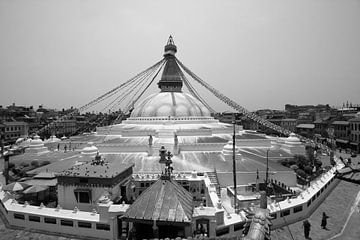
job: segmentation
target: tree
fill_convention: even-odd
[[[32,166],[36,168],[40,166],[39,162],[37,160],[33,160],[31,163],[31,167]]]
[[[294,159],[296,163],[299,167],[300,169],[304,169],[305,166],[309,164],[309,160],[307,159],[306,158],[304,155],[294,155]]]
[[[307,176],[307,175],[304,170],[300,169],[297,169],[296,171],[297,175],[298,175],[303,178],[306,178]]]

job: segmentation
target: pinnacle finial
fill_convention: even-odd
[[[175,44],[172,36],[170,35],[166,45],[164,49],[165,51],[164,56],[167,57],[174,56],[176,54],[177,50],[177,48]]]
[[[167,40],[167,45],[175,45],[172,35],[170,35],[168,41]]]

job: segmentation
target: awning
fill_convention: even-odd
[[[315,127],[315,125],[313,124],[300,124],[295,127],[297,128],[310,129],[314,129]]]
[[[346,144],[350,142],[348,140],[336,139],[336,142],[342,143]]]
[[[358,146],[360,144],[355,142],[350,142],[351,146],[352,145]]]
[[[23,191],[24,194],[29,194],[41,192],[46,190],[49,188],[46,186],[32,186]]]
[[[25,183],[29,185],[36,186],[34,185],[39,186],[56,186],[57,184],[57,179],[32,179],[25,182]]]

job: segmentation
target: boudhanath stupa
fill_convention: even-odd
[[[223,174],[230,178],[232,171],[232,155],[227,154],[226,146],[230,144],[235,130],[237,151],[236,158],[238,172],[245,172],[248,177],[244,181],[255,181],[255,175],[258,170],[261,174],[265,172],[265,164],[264,151],[272,147],[277,150],[273,151],[278,159],[290,157],[294,154],[305,152],[305,146],[294,136],[287,138],[275,138],[251,131],[242,130],[242,126],[220,122],[212,116],[209,109],[200,101],[189,93],[183,92],[183,74],[175,58],[177,48],[171,37],[166,45],[164,55],[166,62],[158,85],[160,92],[151,94],[136,104],[129,118],[118,124],[97,128],[96,133],[72,137],[66,141],[74,145],[85,147],[90,141],[96,146],[101,154],[105,156],[108,161],[121,161],[125,163],[134,163],[134,172],[161,172],[161,167],[158,163],[159,150],[162,146],[173,154],[173,166],[176,171],[189,172],[193,171],[202,172],[212,172],[216,170],[219,175]],[[293,171],[274,161],[270,163],[269,170],[275,172],[282,172],[279,176],[295,184],[295,175]],[[261,150],[258,154],[254,153],[254,149]],[[276,174],[272,177],[276,178]]]
[[[27,202],[19,203],[9,197],[0,188],[1,211],[11,225],[24,228],[31,228],[37,231],[49,231],[59,234],[69,234],[73,237],[111,239],[130,239],[135,236],[139,239],[187,238],[192,236],[225,237],[236,237],[241,240],[253,235],[263,239],[270,234],[270,219],[272,229],[280,228],[308,217],[319,205],[339,182],[335,178],[336,171],[343,166],[338,164],[305,186],[299,187],[294,169],[282,166],[279,161],[305,154],[305,145],[296,134],[283,134],[290,137],[275,137],[243,129],[241,125],[224,123],[214,118],[208,105],[193,92],[187,93],[183,91],[183,84],[189,86],[182,70],[189,73],[175,56],[177,48],[170,36],[165,48],[164,59],[160,61],[158,72],[163,69],[158,85],[160,91],[149,95],[140,101],[135,101],[130,116],[119,123],[107,126],[97,127],[96,132],[88,133],[53,142],[57,148],[49,152],[39,137],[35,136],[25,154],[13,157],[23,158],[29,153],[40,161],[52,159],[52,163],[28,171],[29,176],[45,172],[53,172],[57,178],[56,195],[58,204],[56,208],[32,205]],[[264,123],[262,119],[249,114],[252,119]],[[245,231],[250,222],[249,232]],[[249,235],[242,239],[243,234]],[[27,161],[32,159],[26,156]]]

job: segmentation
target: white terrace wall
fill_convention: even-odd
[[[217,152],[221,152],[226,144],[227,143],[191,143],[187,144],[181,143],[180,145],[179,143],[180,152],[189,151],[204,151]]]
[[[273,203],[269,205],[269,209],[273,217],[276,217],[272,221],[272,229],[275,229],[295,222],[300,221],[310,216],[315,210],[331,192],[341,180],[336,179],[335,174],[336,169],[339,169],[343,167],[341,164],[334,167],[326,173],[316,180],[312,182],[310,187],[309,187],[298,196],[295,198],[291,198],[277,203]],[[284,217],[286,221],[285,224]]]
[[[144,145],[138,144],[96,144],[96,145],[101,153],[120,153],[133,152],[137,153],[139,152],[143,152],[145,153],[151,151],[148,149],[150,149],[148,145],[142,144]]]
[[[257,148],[255,147],[266,148],[270,148],[271,146],[271,140],[269,139],[237,139],[236,142],[236,146],[240,147],[241,148],[248,147]]]
[[[77,237],[89,239],[116,239],[118,234],[117,217],[122,215],[128,207],[128,205],[124,205],[124,209],[117,212],[107,213],[109,214],[106,220],[101,220],[100,214],[93,212],[75,211],[62,209],[33,206],[26,204],[17,204],[8,194],[3,191],[0,191],[0,209],[1,213],[7,220],[9,225],[19,227],[26,229],[31,229],[39,232],[51,234],[59,234],[65,236]]]

